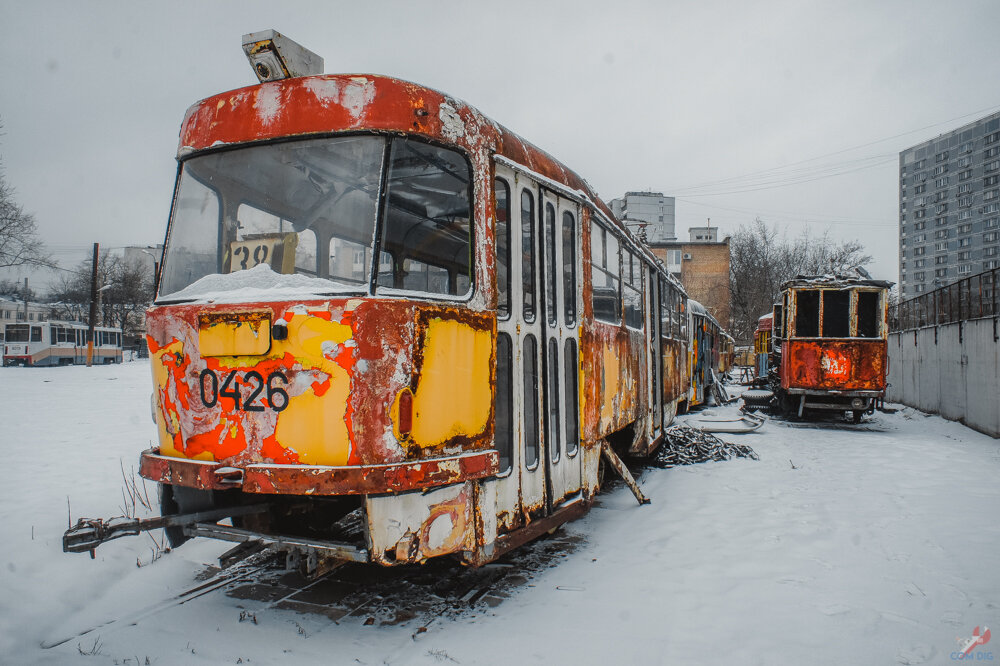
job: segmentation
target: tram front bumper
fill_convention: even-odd
[[[155,482],[207,490],[239,489],[249,493],[320,496],[385,494],[428,489],[493,476],[499,471],[498,452],[492,449],[429,459],[376,465],[333,466],[274,464],[254,464],[241,468],[229,467],[218,462],[187,459],[161,455],[156,448],[141,453],[139,473],[142,477]]]

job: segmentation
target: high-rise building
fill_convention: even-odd
[[[636,235],[650,244],[675,241],[675,201],[673,197],[665,196],[660,192],[627,192],[622,198],[614,199],[610,202],[613,213]]]
[[[1000,111],[945,134],[902,151],[899,156],[900,263],[900,299],[904,300],[945,285],[961,278],[1000,266],[1000,126]]]

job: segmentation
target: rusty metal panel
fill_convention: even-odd
[[[396,564],[423,561],[431,557],[476,550],[476,523],[474,506],[475,482],[470,481],[462,484],[449,486],[426,492],[419,492],[393,496],[371,496],[366,498],[365,509],[371,546],[371,560],[382,564]]]
[[[596,440],[629,424],[639,416],[640,410],[639,397],[646,380],[644,356],[646,352],[646,345],[641,331],[631,331],[624,327],[593,321],[584,322],[580,339],[583,401],[582,433],[585,440]]]
[[[887,364],[887,344],[885,340],[825,340],[786,340],[782,342],[781,369],[782,388],[837,390],[885,390]]]
[[[178,156],[183,157],[195,151],[260,140],[363,130],[412,133],[462,147],[470,154],[479,174],[488,179],[492,170],[485,160],[487,153],[494,152],[573,190],[582,192],[613,221],[615,217],[592,188],[578,175],[543,151],[487,118],[466,103],[426,87],[385,76],[332,74],[281,80],[247,87],[215,95],[197,103],[188,109],[181,127]],[[485,208],[488,197],[477,197]]]
[[[401,464],[345,466],[250,465],[240,470],[214,462],[181,459],[162,455],[151,449],[140,456],[140,475],[152,481],[201,489],[226,489],[236,487],[251,493],[307,495],[315,496],[405,492],[493,476],[498,470],[498,454],[491,450]]]
[[[384,299],[335,299],[327,301],[290,304],[178,305],[156,307],[148,310],[148,341],[154,378],[154,396],[162,455],[213,460],[236,466],[267,463],[328,465],[373,465],[437,457],[465,450],[483,450],[492,446],[493,317],[458,308]],[[208,317],[223,320],[249,308],[273,321],[284,320],[288,336],[271,342],[265,354],[206,356],[200,352],[202,323]],[[400,396],[408,392],[413,399],[408,432],[400,431]]]

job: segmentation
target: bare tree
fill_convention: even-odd
[[[864,252],[864,246],[857,240],[846,241],[839,243],[830,238],[828,230],[821,236],[815,239],[806,231],[794,242],[795,254],[802,258],[796,266],[796,274],[810,275],[833,274],[845,274],[857,267],[863,267],[871,263],[872,257]]]
[[[48,264],[49,260],[44,251],[44,247],[38,236],[36,223],[33,215],[25,212],[23,207],[15,201],[15,189],[7,182],[0,163],[0,269],[28,264]]]
[[[776,229],[768,226],[759,218],[749,225],[741,225],[730,239],[730,272],[731,314],[733,321],[733,334],[737,341],[744,344],[751,339],[758,318],[769,310],[786,275],[786,267],[790,260],[788,243],[778,233]]]
[[[741,226],[730,239],[730,282],[733,335],[740,344],[751,342],[759,317],[769,312],[780,294],[780,286],[797,275],[844,274],[857,267],[863,267],[871,263],[872,259],[858,241],[835,242],[827,232],[818,237],[813,237],[806,231],[793,241],[789,241],[775,226],[769,226],[757,217],[751,224]]]
[[[109,274],[109,288],[102,293],[103,314],[105,321],[105,325],[114,326],[122,330],[123,335],[140,333],[142,325],[142,314],[147,306],[151,304],[153,297],[153,277],[140,260],[127,261],[120,257],[115,257],[111,263]]]
[[[4,279],[0,281],[0,295],[12,297],[18,300],[36,300],[36,292],[29,287],[26,292],[23,282],[17,280]]]
[[[103,254],[98,261],[98,284],[101,289],[100,325],[117,327],[125,335],[141,333],[143,311],[153,300],[153,277],[141,261],[127,261],[119,256]],[[57,285],[49,292],[49,299],[71,316],[79,316],[80,312],[85,312],[90,300],[92,260],[85,260],[74,270],[61,277]]]

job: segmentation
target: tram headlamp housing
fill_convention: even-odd
[[[323,74],[324,62],[321,57],[274,30],[266,30],[243,35],[242,46],[254,72],[260,82],[276,81],[287,78]]]
[[[851,406],[855,409],[861,409],[867,406],[867,401],[862,398],[854,398],[851,403]]]

